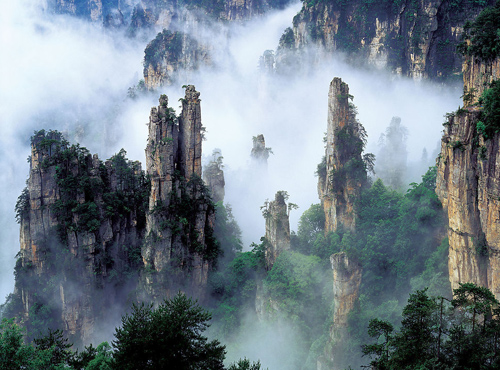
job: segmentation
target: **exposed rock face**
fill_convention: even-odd
[[[203,300],[210,262],[217,258],[218,248],[213,237],[214,209],[208,190],[201,179],[201,115],[199,94],[191,84],[186,89],[186,94],[182,104],[182,111],[178,123],[172,109],[168,107],[167,96],[161,96],[159,108],[152,108],[150,117],[148,144],[146,150],[147,172],[151,179],[151,193],[147,220],[146,241],[142,249],[142,254],[145,267],[143,278],[145,290],[155,300],[162,299],[181,289]]]
[[[286,198],[286,192],[280,191],[275,195],[275,200],[270,202],[267,206],[264,214],[266,221],[266,232],[265,236],[267,243],[267,247],[265,253],[266,269],[270,270],[280,253],[290,249],[290,236],[289,215],[287,209]]]
[[[16,290],[9,300],[8,315],[21,317],[29,332],[36,334],[39,329],[62,328],[76,346],[95,340],[101,326],[112,327],[119,323],[111,322],[107,314],[115,318],[115,311],[124,312],[130,298],[159,301],[181,290],[203,301],[208,271],[212,262],[218,258],[219,248],[213,235],[214,206],[207,188],[201,179],[201,116],[199,94],[193,86],[187,86],[182,114],[178,118],[168,104],[167,96],[161,96],[159,107],[151,110],[146,158],[148,181],[139,163],[127,161],[123,150],[104,163],[80,146],[69,146],[60,133],[40,131],[33,137],[30,176],[27,188],[19,198],[16,208],[21,227],[20,237],[21,251],[16,266]],[[44,328],[37,328],[40,322],[44,322]]]
[[[202,64],[207,65],[211,65],[211,60],[208,47],[202,45],[185,33],[179,32],[171,32],[165,29],[154,38],[145,49],[144,70],[144,76],[146,87],[151,90],[164,85],[171,85],[175,82],[189,80],[191,73],[199,68]]]
[[[476,126],[480,116],[480,108],[468,104],[477,100],[477,96],[471,100],[464,101],[465,110],[450,117],[442,139],[441,152],[438,163],[438,172],[436,186],[436,192],[448,214],[449,224],[448,234],[449,238],[449,275],[452,288],[457,288],[459,282],[472,282],[489,288],[500,299],[500,220],[499,216],[500,206],[500,182],[498,174],[500,163],[499,133],[491,134],[488,140],[478,133]],[[487,64],[469,59],[464,64],[464,90],[469,91],[473,88],[480,92],[484,90],[483,81],[487,82],[499,77],[499,60]]]
[[[57,0],[49,2],[49,6],[57,13],[66,14],[83,18],[98,23],[103,23],[107,26],[116,26],[116,19],[110,23],[110,18],[116,18],[117,13],[121,14],[121,24],[125,23],[122,15],[130,16],[135,1],[131,0],[109,0],[105,1],[99,0]]]
[[[292,43],[297,50],[303,50],[307,45],[315,44],[320,46],[321,52],[332,53],[338,50],[347,52],[352,56],[359,56],[370,64],[379,68],[388,67],[396,73],[417,79],[424,78],[443,80],[460,74],[462,59],[455,52],[465,22],[476,17],[485,6],[474,3],[456,3],[450,0],[427,0],[419,2],[411,0],[405,0],[396,5],[384,6],[382,2],[374,2],[370,4],[360,1],[354,1],[346,3],[336,2],[305,2],[301,12],[293,19],[293,39]],[[494,4],[493,0],[488,2],[489,6]]]
[[[20,237],[21,250],[16,266],[16,289],[13,300],[14,310],[20,311],[25,325],[36,334],[36,321],[39,315],[52,326],[62,327],[71,340],[77,343],[88,342],[94,333],[96,324],[106,319],[104,310],[124,303],[127,292],[135,287],[133,278],[140,263],[140,244],[145,228],[145,204],[149,188],[139,163],[127,161],[121,152],[103,164],[96,155],[92,156],[83,148],[68,145],[57,132],[46,132],[42,130],[32,137],[32,151],[28,186],[19,199],[17,208],[21,226]]]
[[[362,140],[361,136],[364,131],[360,123],[356,120],[355,115],[349,104],[349,86],[339,78],[334,78],[330,85],[328,107],[328,115],[325,162],[318,167],[318,188],[319,196],[324,208],[326,220],[325,225],[325,233],[335,231],[341,226],[349,230],[355,230],[355,216],[353,200],[358,197],[363,183],[366,179],[366,173],[361,155],[362,147]]]
[[[203,174],[203,179],[206,184],[210,190],[212,195],[212,199],[214,203],[223,203],[225,194],[225,183],[223,167],[222,162],[222,157],[220,151],[214,151],[212,160],[208,164],[204,169]]]

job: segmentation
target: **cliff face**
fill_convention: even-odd
[[[297,50],[301,50],[312,44],[320,46],[322,52],[329,54],[339,51],[347,52],[350,58],[356,56],[379,68],[388,67],[396,73],[417,79],[424,78],[443,80],[460,74],[462,59],[455,51],[465,22],[476,17],[478,13],[488,5],[495,4],[490,0],[485,5],[474,2],[456,2],[449,0],[428,0],[422,1],[404,0],[397,3],[372,2],[368,4],[361,1],[345,2],[337,1],[327,2],[319,1],[305,2],[301,11],[293,20],[293,37],[289,37],[286,43],[280,43],[281,48],[292,47]]]
[[[203,174],[203,180],[210,190],[212,195],[212,199],[214,203],[223,203],[225,194],[225,181],[223,168],[222,161],[222,157],[220,151],[214,150],[212,159],[204,169]]]
[[[187,86],[181,115],[177,117],[163,94],[159,107],[151,109],[148,144],[146,150],[147,178],[139,163],[127,161],[123,150],[105,163],[77,145],[69,146],[60,133],[40,131],[32,138],[31,169],[27,187],[19,198],[16,209],[21,226],[20,238],[21,248],[16,266],[16,289],[7,308],[8,315],[19,316],[31,335],[37,335],[39,329],[63,328],[71,341],[78,345],[94,340],[101,327],[115,324],[107,315],[113,316],[115,311],[122,312],[131,299],[159,301],[181,290],[203,301],[208,270],[219,254],[219,247],[213,235],[214,206],[207,188],[201,179],[201,115],[199,94],[193,86]]]
[[[188,80],[192,72],[197,70],[202,65],[211,65],[211,60],[208,47],[202,45],[185,33],[179,32],[171,32],[164,29],[148,45],[145,50],[144,67],[144,79],[147,88],[151,90],[164,85],[170,85],[181,80]]]
[[[472,282],[489,288],[500,299],[500,261],[499,257],[500,247],[500,183],[498,173],[500,165],[499,133],[491,133],[486,137],[478,131],[477,125],[482,113],[482,108],[471,104],[477,100],[477,95],[471,99],[464,99],[464,109],[449,117],[442,140],[441,153],[439,158],[436,191],[448,214],[449,224],[448,234],[449,238],[449,273],[452,289],[457,288],[459,282]],[[464,64],[464,92],[474,90],[481,92],[485,89],[483,81],[487,82],[500,77],[498,59],[487,64],[469,57]]]
[[[142,255],[145,268],[142,280],[146,291],[156,301],[181,289],[203,300],[207,276],[211,261],[216,260],[218,253],[218,247],[213,236],[214,208],[208,189],[201,179],[201,114],[199,94],[191,84],[186,89],[186,95],[182,102],[182,112],[178,121],[172,109],[168,107],[167,96],[160,97],[160,107],[151,109],[148,144],[146,150],[147,172],[151,180],[151,195],[149,201],[149,212],[147,218],[146,240],[142,249]]]
[[[99,0],[56,0],[52,2],[49,2],[49,6],[57,13],[63,14],[67,14],[90,20],[90,21],[98,23],[104,23],[105,25],[114,26],[118,25],[116,21],[110,23],[110,18],[116,18],[117,13],[121,14],[121,21],[119,18],[119,26],[124,23],[123,14],[129,15],[132,10],[134,3],[132,0],[109,0],[105,1]]]
[[[62,327],[72,340],[87,342],[93,335],[96,323],[106,319],[103,308],[121,304],[126,298],[125,294],[134,287],[133,277],[140,263],[140,243],[145,227],[145,204],[148,194],[149,186],[140,167],[140,163],[126,161],[123,151],[104,163],[84,149],[77,146],[69,146],[58,132],[46,132],[42,130],[32,137],[32,151],[28,186],[19,199],[16,209],[21,226],[20,239],[21,248],[16,266],[16,282],[15,303],[30,333],[36,334],[40,320],[47,320],[50,327]]]
[[[349,230],[355,230],[355,216],[353,200],[358,197],[362,186],[367,177],[361,154],[363,147],[363,137],[364,130],[361,125],[356,119],[354,109],[349,102],[349,87],[339,78],[334,78],[330,85],[328,105],[328,115],[325,159],[318,169],[318,191],[325,213],[326,220],[325,225],[325,233],[335,231],[341,226]]]
[[[320,357],[318,361],[318,369],[328,368],[329,363],[331,368],[336,369],[344,368],[340,365],[345,363],[346,358],[343,355],[345,350],[342,346],[348,335],[348,317],[359,297],[359,290],[361,282],[362,272],[361,265],[351,258],[348,258],[345,252],[342,252],[331,255],[330,260],[333,272],[333,287],[334,299],[333,324],[330,329],[330,340],[325,349],[325,357]]]
[[[286,192],[280,191],[275,195],[275,200],[270,202],[265,209],[264,214],[266,221],[266,232],[265,236],[267,243],[267,247],[265,253],[266,269],[270,270],[280,253],[290,249],[290,236],[289,215],[287,211],[287,207],[286,200],[287,196]]]

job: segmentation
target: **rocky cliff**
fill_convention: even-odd
[[[338,369],[342,368],[341,364],[346,364],[346,359],[344,356],[345,348],[342,347],[348,336],[348,315],[353,309],[359,297],[359,290],[361,282],[362,272],[362,267],[355,259],[349,258],[345,252],[342,252],[331,255],[330,260],[333,273],[333,291],[334,295],[333,310],[333,324],[330,329],[330,337],[329,344],[325,347],[324,355],[318,359],[318,369],[329,368]]]
[[[217,258],[219,250],[213,234],[214,215],[215,209],[208,189],[202,181],[201,152],[202,137],[201,112],[199,94],[191,84],[186,89],[186,94],[182,102],[182,113],[177,119],[172,108],[168,108],[168,98],[162,95],[158,108],[152,108],[149,123],[149,133],[146,157],[147,172],[151,180],[151,193],[147,218],[146,241],[141,249],[144,265],[143,283],[146,291],[154,300],[161,299],[181,289],[203,300],[208,271],[212,262]]]
[[[479,94],[490,87],[487,83],[500,78],[499,60],[485,62],[473,57],[467,57],[464,66],[464,107],[448,117],[445,127],[438,164],[436,191],[448,214],[449,224],[448,234],[449,238],[449,273],[452,289],[457,288],[459,282],[472,282],[489,288],[500,299],[500,255],[500,183],[498,175],[500,164],[499,134],[493,130],[484,129],[486,108],[476,104]],[[473,92],[472,96],[466,93]]]
[[[201,154],[202,130],[199,94],[193,86],[187,86],[181,114],[177,117],[169,106],[167,96],[161,96],[159,106],[151,110],[148,141],[146,152],[147,176],[141,169],[140,163],[127,161],[123,150],[104,163],[78,145],[69,145],[58,132],[41,130],[33,136],[28,185],[19,198],[16,209],[21,228],[20,236],[21,248],[16,266],[16,288],[6,308],[6,315],[19,317],[28,330],[29,335],[38,335],[41,330],[61,328],[76,345],[96,339],[103,327],[114,324],[115,312],[121,312],[135,299],[159,301],[181,290],[203,301],[208,271],[219,255],[219,245],[213,236],[214,206],[207,188],[201,179]]]
[[[286,202],[288,195],[285,191],[278,191],[275,196],[275,200],[268,203],[263,211],[264,216],[266,220],[266,232],[265,236],[267,243],[265,254],[266,269],[270,270],[280,253],[290,249],[290,234],[289,215]]]
[[[359,0],[347,2],[343,1],[317,1],[304,2],[303,8],[293,21],[293,31],[283,36],[278,50],[294,49],[302,54],[309,45],[319,46],[320,54],[332,54],[338,51],[347,53],[348,59],[359,58],[378,68],[388,67],[396,73],[417,79],[424,78],[443,80],[460,75],[462,59],[455,51],[465,22],[475,18],[479,12],[488,5],[492,5],[495,1],[476,1],[428,0],[422,1],[408,0],[389,2],[370,2]],[[279,57],[276,64],[282,62]],[[290,53],[282,53],[285,57]]]
[[[221,154],[220,150],[214,150],[212,154],[212,158],[208,164],[204,167],[203,174],[203,180],[210,190],[212,195],[212,199],[214,203],[223,203],[225,194],[225,181],[222,160],[223,158]]]
[[[330,85],[328,104],[328,115],[325,156],[323,162],[318,167],[318,191],[320,199],[324,208],[326,220],[325,225],[325,233],[336,231],[341,227],[354,231],[355,225],[354,199],[358,197],[362,187],[366,181],[366,166],[362,154],[366,134],[363,127],[356,118],[356,111],[354,106],[348,102],[350,98],[348,85],[339,78],[334,78]]]
[[[164,28],[147,46],[145,50],[144,67],[143,73],[146,86],[150,91],[163,85],[171,85],[176,82],[189,80],[192,73],[198,69],[201,65],[211,65],[210,48],[201,44],[187,34],[180,32],[170,32]]]
[[[58,132],[41,130],[32,137],[32,152],[30,160],[30,176],[25,190],[19,199],[16,208],[21,227],[20,236],[20,251],[15,271],[16,287],[11,309],[21,317],[30,335],[38,335],[44,323],[51,328],[62,327],[71,339],[77,343],[86,342],[95,334],[96,324],[106,319],[104,307],[119,306],[125,302],[127,293],[134,288],[140,261],[140,246],[145,228],[147,198],[149,194],[149,185],[139,163],[126,160],[124,150],[104,163],[84,149],[77,145],[70,146]]]

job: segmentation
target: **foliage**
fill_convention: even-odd
[[[150,42],[149,42],[145,49],[144,64],[146,66],[151,65],[156,66],[160,66],[164,58],[179,60],[182,54],[183,40],[183,34],[180,32],[171,32],[170,30],[164,29]]]
[[[27,187],[25,187],[22,192],[20,196],[18,197],[15,208],[16,216],[16,221],[19,223],[23,220],[27,218],[29,215],[30,207],[30,203],[29,192]]]
[[[202,334],[209,326],[211,315],[191,299],[180,293],[170,300],[166,300],[156,308],[146,304],[134,305],[131,313],[123,317],[121,327],[117,328],[115,334],[117,340],[113,341],[115,365],[116,369],[156,369],[160,368],[189,369],[223,369],[223,361],[225,354],[225,348],[216,340],[209,341]]]
[[[253,244],[253,249],[248,252],[237,252],[234,259],[220,267],[219,271],[210,274],[209,279],[209,285],[211,289],[211,296],[215,298],[213,308],[214,319],[218,324],[218,332],[223,337],[230,335],[239,325],[243,316],[246,307],[255,299],[257,278],[263,274],[265,262],[264,257],[267,246],[267,241],[263,237],[260,245]]]
[[[261,366],[260,361],[254,362],[250,362],[250,360],[246,358],[242,359],[241,359],[234,363],[229,366],[227,370],[260,370]]]
[[[329,177],[332,187],[333,192],[339,192],[351,183],[365,186],[367,183],[367,171],[373,171],[374,159],[373,154],[369,153],[361,156],[366,144],[367,133],[363,126],[356,117],[357,113],[356,107],[350,103],[349,107],[348,122],[342,127],[337,127],[334,133],[334,144],[338,155],[337,162],[338,166],[330,172]],[[318,173],[320,173],[320,169],[321,163],[318,167]]]
[[[500,333],[500,319],[496,314],[498,302],[488,289],[471,283],[464,283],[454,290],[454,298],[450,301],[442,297],[433,298],[428,295],[425,288],[412,293],[402,313],[401,329],[397,332],[393,332],[391,323],[376,318],[370,322],[368,329],[369,335],[376,339],[375,343],[362,346],[364,354],[371,357],[371,366],[377,369],[478,369],[496,369],[500,363],[500,344],[498,340]]]
[[[479,104],[483,105],[483,109],[481,112],[481,126],[477,128],[480,133],[487,134],[485,137],[487,138],[489,133],[496,133],[500,131],[500,80],[495,80],[490,84],[489,88],[484,91],[479,100]]]
[[[216,212],[216,218],[214,226],[214,236],[220,245],[222,259],[218,262],[225,264],[234,259],[237,253],[242,251],[241,230],[232,213],[232,209],[229,204],[223,205],[222,202],[218,202],[215,206]]]
[[[484,9],[473,22],[467,22],[464,27],[464,31],[462,35],[463,40],[456,49],[462,54],[473,56],[485,62],[491,62],[500,55],[500,1],[497,1],[495,6]]]

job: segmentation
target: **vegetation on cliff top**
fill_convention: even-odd
[[[458,46],[458,50],[461,54],[466,55],[473,56],[485,62],[491,62],[500,55],[500,1],[497,1],[495,6],[484,9],[473,22],[466,22],[462,36],[463,40]]]

